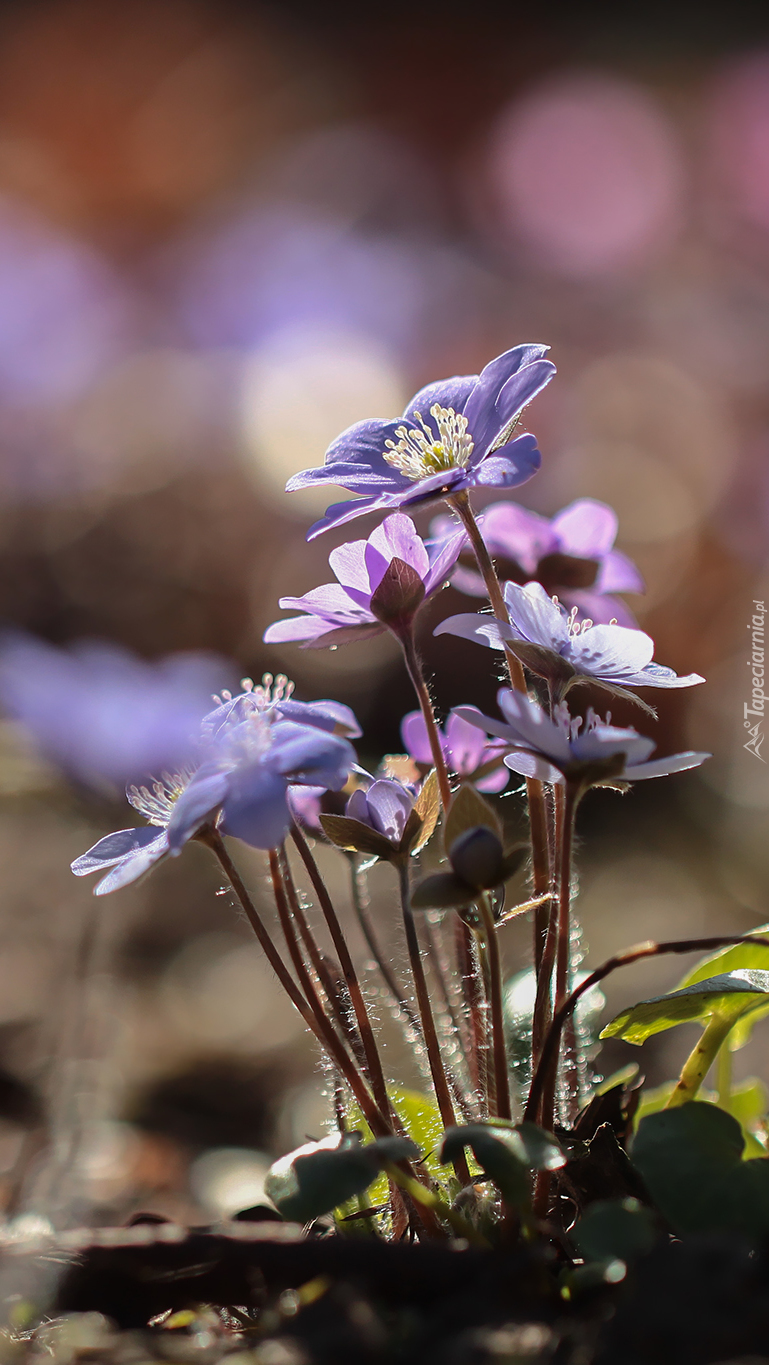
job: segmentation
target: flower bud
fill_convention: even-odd
[[[463,832],[451,845],[448,854],[453,870],[468,886],[480,889],[494,888],[505,878],[503,845],[494,831],[485,826],[477,826]]]

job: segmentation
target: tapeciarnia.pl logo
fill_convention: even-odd
[[[764,737],[762,729],[765,712],[766,695],[764,691],[765,673],[765,634],[764,625],[766,610],[764,602],[753,600],[754,613],[747,627],[751,634],[751,655],[746,662],[751,671],[751,702],[744,702],[744,727],[749,733],[749,740],[742,746],[763,762],[766,762],[760,751]]]

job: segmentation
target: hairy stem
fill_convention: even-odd
[[[278,853],[280,874],[287,895],[292,917],[297,926],[311,963],[325,994],[337,1023],[361,1069],[370,1081],[365,1053],[360,1037],[352,1022],[349,1000],[345,1003],[325,959],[316,942],[301,906],[284,845],[280,846]],[[290,923],[285,924],[281,918],[284,935],[298,975],[299,971],[296,961],[296,955],[299,951],[295,934],[289,937]],[[281,907],[279,903],[278,908],[280,915]]]
[[[678,1081],[665,1107],[676,1107],[694,1099],[719,1051],[725,1043],[736,1019],[714,1015],[709,1022],[696,1045],[683,1065]]]
[[[197,837],[212,849],[231,885],[268,961],[278,980],[306,1024],[324,1048],[347,1083],[375,1136],[391,1136],[393,1130],[384,1113],[380,1110],[353,1061],[325,1016],[323,1024],[315,1015],[291,976],[275,946],[218,832],[211,828]],[[280,885],[278,895],[284,895]]]
[[[509,624],[509,615],[497,574],[480,529],[473,513],[467,493],[463,492],[449,499],[450,504],[456,511],[469,537],[494,615],[498,619]],[[545,803],[543,784],[535,778],[526,779],[532,845],[533,875],[535,895],[544,895],[550,887],[550,862],[547,829],[547,813]],[[505,653],[511,686],[515,691],[526,693],[527,689],[523,667],[511,650],[506,648]],[[534,946],[535,964],[540,959],[547,927],[547,912],[545,907],[535,912],[534,923]]]
[[[356,971],[336,912],[310,848],[298,827],[293,825],[291,835],[306,869],[316,894],[336,951],[353,1008],[364,1050],[373,1092],[378,1106],[385,1115],[390,1108],[382,1066],[374,1034]]]
[[[492,1116],[510,1120],[512,1116],[505,1040],[501,962],[497,932],[488,894],[483,894],[478,903],[483,922],[483,932],[488,960],[489,1003],[491,1020],[494,1084],[494,1108],[490,1110]]]
[[[436,770],[443,811],[447,813],[451,802],[451,788],[447,768],[432,704],[414,638],[413,630],[409,628],[398,635],[407,669],[425,722],[433,763]]]
[[[409,870],[405,858],[398,866],[400,896],[403,921],[409,957],[433,1085],[444,1128],[455,1126],[456,1120],[442,1058],[421,955],[413,912],[410,903]],[[458,1179],[465,1186],[470,1180],[466,1160],[463,1155],[454,1164]]]

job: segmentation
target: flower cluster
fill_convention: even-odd
[[[566,1159],[551,1135],[576,1117],[586,1096],[579,1030],[560,1035],[580,992],[573,975],[573,836],[577,807],[593,786],[617,787],[698,767],[709,755],[693,750],[654,759],[655,741],[590,709],[570,710],[574,687],[585,685],[647,705],[637,692],[687,688],[705,681],[696,672],[682,677],[654,660],[655,645],[615,594],[644,589],[635,565],[615,548],[617,517],[605,504],[582,498],[548,520],[510,501],[496,501],[475,519],[474,490],[515,489],[537,472],[541,458],[534,435],[517,430],[521,414],[556,372],[542,344],[508,349],[477,374],[450,378],[420,389],[401,416],[359,422],[332,442],[322,465],[296,474],[287,487],[342,486],[353,497],[329,507],[308,538],[368,514],[380,514],[370,536],[333,547],[328,560],[334,580],[278,604],[293,614],[270,625],[263,639],[271,647],[336,648],[388,632],[397,639],[418,706],[401,721],[404,754],[389,755],[375,777],[359,766],[352,742],[362,734],[351,708],[335,700],[299,701],[284,675],[212,696],[221,666],[198,656],[144,664],[111,647],[83,646],[67,653],[19,636],[0,639],[0,701],[66,773],[94,786],[128,781],[128,802],[147,823],[108,834],[71,865],[76,876],[98,873],[95,895],[117,891],[196,838],[216,855],[277,978],[331,1061],[340,1130],[367,1124],[374,1138],[362,1160],[357,1142],[300,1152],[270,1176],[270,1196],[286,1215],[307,1223],[364,1192],[383,1169],[389,1178],[390,1213],[374,1226],[395,1238],[458,1235],[482,1243],[490,1226],[465,1154],[469,1146],[484,1180],[498,1184],[505,1216],[504,1240],[562,1224],[548,1195],[550,1176]],[[363,982],[311,844],[320,839],[342,852],[353,912],[386,995],[431,1080],[445,1138],[416,1172],[398,1090],[386,1075]],[[440,724],[418,646],[426,601],[434,612],[447,581],[471,596],[487,595],[490,610],[450,615],[433,632],[483,666],[489,656],[454,643],[468,641],[502,653],[510,684],[498,692],[499,717],[470,704],[454,706]],[[532,1078],[523,1124],[516,1126],[499,929],[507,918],[533,911]],[[265,852],[282,940],[278,946],[223,842],[226,835]],[[384,952],[365,892],[366,869],[378,860],[397,888],[402,953]],[[424,539],[408,513],[443,501],[445,509]],[[415,856],[432,841],[436,862],[414,886]],[[532,881],[525,900],[510,897],[511,882],[524,868]],[[452,1164],[457,1187],[442,1185],[435,1164]],[[307,914],[297,876],[308,878],[315,904]],[[682,1097],[698,1084],[692,1062]],[[513,775],[526,779],[498,800]],[[568,1235],[560,1233],[558,1261],[561,1265]],[[359,1216],[382,1217],[373,1205]]]

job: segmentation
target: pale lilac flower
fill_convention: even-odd
[[[577,620],[590,619],[599,625],[615,621],[630,628],[637,623],[626,604],[612,595],[619,592],[644,592],[644,583],[632,560],[614,548],[619,519],[610,506],[590,498],[576,500],[550,520],[512,502],[498,502],[487,507],[478,519],[483,538],[495,561],[499,578],[522,584],[535,579],[551,595],[556,595],[567,610],[577,607]],[[486,588],[471,553],[456,564],[451,581],[453,586],[468,595],[486,597]],[[429,534],[439,544],[456,530],[456,521],[446,513],[433,520]]]
[[[443,586],[458,553],[463,533],[459,530],[443,544],[432,560],[411,519],[403,514],[395,514],[385,519],[368,539],[348,543],[330,552],[329,563],[339,581],[316,588],[302,597],[280,598],[279,607],[300,609],[304,614],[273,623],[263,636],[265,643],[303,642],[303,648],[321,648],[369,638],[390,629],[397,633],[409,627],[414,615],[426,598]]]
[[[556,708],[554,721],[531,697],[502,688],[497,699],[505,721],[481,715],[472,708],[459,708],[460,714],[470,723],[501,738],[513,750],[503,759],[507,767],[523,776],[561,785],[565,780],[588,780],[591,785],[602,780],[628,782],[666,775],[698,766],[712,755],[707,753],[688,751],[662,759],[647,761],[655,746],[654,740],[641,736],[634,728],[614,727],[589,710],[586,719],[571,717],[564,702]]]
[[[485,737],[475,724],[470,724],[456,708],[449,713],[444,727],[438,727],[438,733],[444,758],[450,771],[485,792],[500,792],[507,784],[508,776],[500,761],[505,747]],[[422,767],[428,768],[433,764],[426,723],[420,710],[415,710],[404,717],[401,726],[402,741],[409,756]],[[477,708],[469,706],[462,708],[463,712],[473,711],[481,715]]]
[[[308,533],[308,539],[368,512],[420,506],[476,487],[514,487],[523,483],[537,471],[542,460],[533,435],[512,436],[513,426],[523,408],[541,391],[555,373],[555,366],[545,358],[547,346],[525,345],[509,350],[488,364],[480,375],[458,376],[428,385],[415,395],[400,418],[390,420],[372,419],[359,422],[340,435],[327,450],[323,466],[301,472],[288,480],[287,491],[323,484],[342,486],[359,497],[332,505]]]
[[[254,688],[235,699],[230,698],[207,717],[201,726],[201,766],[162,778],[148,787],[130,787],[127,799],[149,822],[149,827],[119,831],[104,838],[71,865],[76,876],[111,868],[97,885],[95,894],[102,895],[134,882],[162,857],[175,854],[207,824],[263,850],[280,845],[292,822],[288,791],[293,783],[321,789],[342,790],[355,763],[355,753],[349,741],[328,728],[328,711],[319,710],[320,724],[303,724],[282,717],[278,708],[250,706],[243,717],[233,703],[253,698]]]
[[[345,816],[366,826],[380,834],[396,847],[402,840],[407,823],[414,808],[415,793],[395,779],[380,778],[375,780],[366,788],[357,788],[350,797],[345,808]]]
[[[532,582],[523,588],[513,583],[505,584],[504,595],[511,622],[510,626],[487,615],[461,614],[450,618],[439,625],[434,634],[453,634],[501,650],[508,644],[512,650],[532,672],[547,679],[559,700],[576,683],[591,682],[619,695],[626,695],[626,689],[635,687],[682,688],[703,682],[704,678],[696,673],[680,677],[672,670],[653,662],[654,643],[651,637],[639,630],[610,624],[595,625],[590,621],[576,622],[576,608],[569,614],[549,596],[540,584]]]
[[[26,634],[13,633],[0,640],[0,702],[9,716],[26,727],[44,754],[70,777],[97,788],[139,779],[150,772],[182,766],[194,757],[201,719],[210,708],[212,694],[226,677],[227,665],[212,656],[178,653],[149,664],[114,644],[84,641],[63,650]]]

